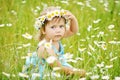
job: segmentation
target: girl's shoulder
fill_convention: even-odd
[[[38,46],[39,47],[44,45],[46,41],[47,40],[42,39],[44,40],[39,41]]]

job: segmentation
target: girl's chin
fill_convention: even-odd
[[[55,42],[62,40],[60,39],[53,39],[53,41],[57,41]]]
[[[51,41],[49,40],[55,41],[59,41],[63,38],[61,37],[55,37],[53,38],[48,38],[45,40]]]
[[[53,41],[60,41],[61,40],[61,36],[60,38],[54,38]]]

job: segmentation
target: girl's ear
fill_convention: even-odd
[[[45,31],[42,31],[43,34],[45,34]]]
[[[43,33],[41,34],[45,34],[45,30],[42,28],[41,32]]]

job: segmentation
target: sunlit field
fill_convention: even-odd
[[[0,0],[0,80],[25,80],[24,76],[22,76],[19,74],[22,70],[22,68],[25,63],[25,56],[27,56],[27,53],[31,53],[36,50],[39,41],[36,39],[37,31],[34,27],[35,20],[39,15],[42,10],[48,6],[59,6],[64,9],[66,9],[72,12],[76,17],[78,21],[79,25],[79,32],[74,35],[74,36],[67,38],[62,39],[62,42],[65,49],[65,52],[69,58],[69,63],[73,66],[77,68],[84,69],[86,70],[86,76],[83,78],[79,78],[78,76],[74,76],[69,79],[72,80],[120,80],[120,1],[118,0]],[[55,80],[66,80],[66,76],[64,75],[57,75],[56,73]],[[49,76],[44,76],[44,80],[53,80],[53,79],[50,74]],[[29,74],[28,76],[25,78],[29,78]]]

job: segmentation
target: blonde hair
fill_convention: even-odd
[[[44,36],[43,31],[45,31],[45,26],[48,22],[48,20],[45,20],[43,25],[42,26],[39,30],[38,35],[38,40],[40,41],[44,38],[45,34]],[[41,12],[40,15],[41,16],[45,15],[49,12],[55,11],[56,10],[60,10],[60,7],[56,6],[58,7],[50,6],[52,7],[48,7]],[[66,19],[65,22],[66,24]]]

